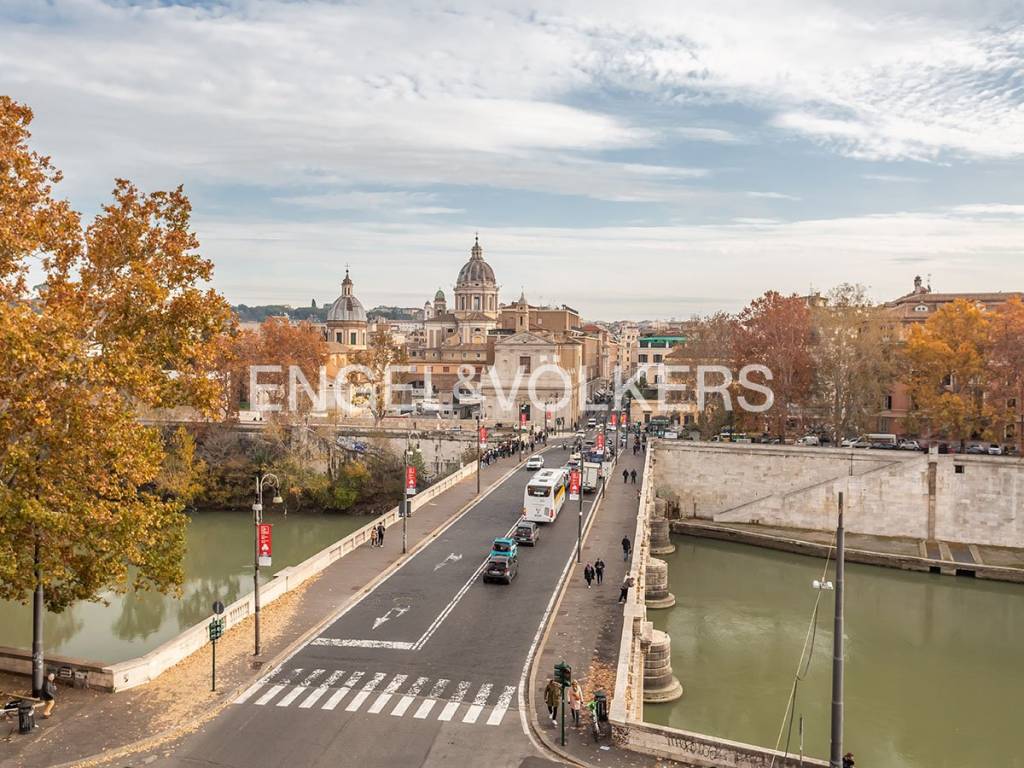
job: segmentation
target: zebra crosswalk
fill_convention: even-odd
[[[360,670],[296,669],[279,671],[256,682],[232,702],[237,705],[249,703],[254,706],[304,709],[332,712],[340,707],[345,712],[384,715],[400,718],[411,714],[413,719],[499,726],[513,703],[517,686],[455,680]]]

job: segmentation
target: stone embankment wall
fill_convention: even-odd
[[[1024,460],[1002,457],[925,454],[913,452],[692,443],[658,441],[654,470],[657,496],[678,500],[681,517],[696,517],[721,522],[758,523],[781,527],[823,530],[834,528],[839,492],[843,493],[847,531],[882,536],[908,537],[1008,547],[1024,547],[1024,514],[1019,510],[1024,497]]]

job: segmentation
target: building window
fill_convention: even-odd
[[[662,362],[663,358],[663,355],[659,354],[655,354],[654,357],[653,362],[658,363]]]
[[[1007,401],[1007,408],[1011,409],[1015,409],[1016,407],[1016,398],[1009,398]]]
[[[893,397],[891,394],[887,394],[884,398],[883,410],[892,410],[893,404]]]
[[[356,345],[357,343],[357,333],[353,331],[351,332],[350,333],[350,345]]]
[[[531,373],[531,360],[530,356],[519,356],[519,366],[523,371],[523,372],[528,374]]]
[[[963,464],[955,464],[954,466],[954,470],[956,474],[964,474],[964,470],[965,468]]]
[[[474,310],[480,311],[481,307],[481,301],[480,296],[474,296]]]
[[[343,336],[341,332],[340,331],[335,333],[335,341],[338,343],[343,343]]]
[[[450,367],[448,366],[443,366],[442,371],[444,373],[449,373],[450,371]]]
[[[915,306],[914,311],[917,312],[928,312],[928,306],[923,304]]]
[[[648,361],[648,355],[646,354],[640,354],[638,357],[639,362],[643,363],[647,363]]]

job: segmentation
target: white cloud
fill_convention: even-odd
[[[894,174],[870,173],[861,174],[861,178],[871,181],[876,181],[884,183],[892,183],[896,184],[911,183],[921,183],[925,180],[919,177]]]
[[[779,192],[767,191],[745,191],[746,196],[755,198],[772,199],[795,201],[801,201],[801,197]]]
[[[955,206],[951,209],[954,213],[972,215],[1024,216],[1024,204],[987,203],[985,204],[967,204]]]
[[[1024,248],[1020,222],[978,215],[935,213],[896,214],[782,222],[757,219],[714,225],[596,227],[588,229],[526,227],[485,229],[479,233],[486,257],[496,273],[506,300],[522,286],[530,299],[575,305],[589,318],[689,316],[692,312],[736,309],[771,287],[784,292],[805,292],[809,283],[824,287],[847,281],[865,282],[878,300],[890,299],[908,292],[915,274],[930,272],[937,290],[1024,290]],[[427,223],[379,226],[338,222],[282,224],[204,219],[197,223],[204,250],[218,265],[216,284],[232,301],[308,303],[309,298],[332,299],[345,264],[350,261],[357,294],[368,306],[383,303],[419,306],[436,285],[450,286],[469,253],[473,233]],[[722,297],[716,305],[687,300],[685,296]],[[660,280],[629,279],[641,264],[639,275],[664,275]],[[402,263],[401,280],[388,265]],[[686,287],[674,301],[671,297],[675,286]],[[586,281],[580,281],[580,269],[586,267]],[[685,283],[671,277],[685,273]]]

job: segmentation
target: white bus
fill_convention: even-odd
[[[526,521],[535,522],[553,522],[556,518],[565,501],[566,495],[566,473],[560,468],[554,469],[545,469],[538,472],[530,479],[524,493],[523,516]]]

